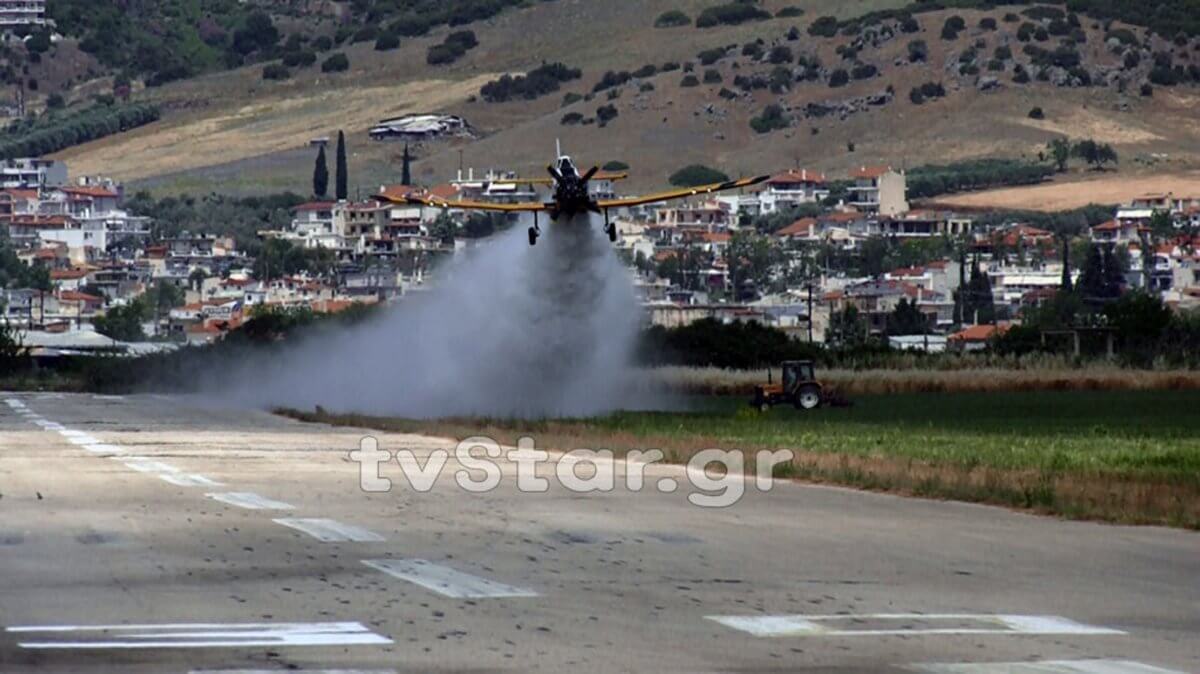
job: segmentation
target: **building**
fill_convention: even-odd
[[[655,225],[659,227],[676,228],[682,231],[726,232],[736,224],[736,215],[724,203],[714,200],[708,200],[701,203],[688,203],[657,209],[655,217]]]
[[[897,215],[876,220],[875,234],[900,238],[925,238],[939,236],[955,237],[970,234],[975,227],[972,219],[955,213],[926,210],[913,210]]]
[[[11,30],[17,28],[46,25],[47,21],[46,16],[46,0],[0,0],[0,30]]]
[[[773,176],[767,181],[758,198],[760,213],[768,214],[806,204],[820,203],[830,195],[825,174],[805,169],[793,169]]]
[[[414,114],[400,117],[382,120],[369,130],[370,137],[374,140],[388,140],[421,141],[445,136],[470,135],[470,127],[464,118],[452,115],[426,114]]]
[[[64,186],[68,180],[67,166],[63,161],[33,158],[18,158],[0,161],[0,189],[12,189],[41,190],[52,187]]]
[[[910,208],[907,199],[907,183],[905,174],[894,170],[889,166],[863,166],[851,172],[850,178],[855,182],[848,188],[849,196],[849,205],[862,212],[891,217],[907,212]]]

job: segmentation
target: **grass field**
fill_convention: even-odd
[[[1200,444],[1194,422],[1200,391],[1082,391],[1057,392],[874,395],[856,398],[853,408],[802,413],[780,408],[763,415],[750,409],[741,398],[717,397],[695,398],[692,412],[623,412],[597,418],[535,421],[472,419],[417,420],[280,411],[301,420],[462,438],[483,433],[508,444],[529,433],[541,447],[565,451],[577,448],[610,449],[618,453],[632,449],[661,449],[671,461],[682,462],[701,449],[792,449],[796,455],[790,465],[777,466],[777,476],[913,495],[988,503],[1081,519],[1200,528]]]

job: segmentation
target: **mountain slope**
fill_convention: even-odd
[[[715,28],[653,28],[654,18],[674,8],[696,17],[711,1],[619,0],[604,3],[560,0],[510,12],[473,26],[481,44],[449,68],[425,65],[425,51],[449,32],[439,28],[428,37],[405,39],[396,51],[377,52],[367,43],[347,48],[351,70],[335,75],[300,69],[285,83],[262,82],[259,65],[173,84],[143,93],[169,110],[163,122],[60,154],[82,170],[101,170],[164,191],[305,191],[312,166],[306,140],[344,128],[350,133],[352,179],[364,193],[398,177],[397,145],[367,141],[364,133],[371,121],[401,112],[435,110],[465,115],[483,135],[470,143],[434,142],[418,149],[417,177],[424,182],[444,181],[459,164],[541,172],[557,137],[585,164],[618,159],[634,165],[633,189],[661,184],[669,173],[690,162],[718,165],[728,173],[756,173],[798,164],[836,172],[867,162],[909,166],[983,156],[1035,156],[1048,140],[1059,135],[1090,137],[1118,146],[1124,170],[1175,172],[1200,162],[1200,128],[1193,111],[1200,98],[1196,86],[1152,87],[1152,96],[1140,96],[1159,52],[1170,52],[1186,77],[1197,40],[1180,45],[1132,28],[1133,46],[1112,45],[1111,30],[1123,28],[1082,17],[1077,24],[1087,41],[1074,47],[1086,76],[1106,86],[1071,86],[1079,75],[1066,67],[1047,66],[1046,82],[1037,81],[1034,61],[1049,59],[1070,37],[1019,40],[1020,26],[1029,21],[1045,28],[1050,20],[1004,20],[1028,6],[918,13],[918,32],[903,33],[894,19],[867,28],[867,33],[888,26],[891,36],[863,41],[862,35],[812,36],[807,28],[826,12],[845,18],[904,5],[886,0],[842,3],[825,0],[763,3],[772,14],[789,5],[803,7],[805,15]],[[543,98],[502,103],[470,100],[481,84],[503,72],[527,71],[543,61],[559,61],[584,70],[582,78]],[[589,94],[605,72],[691,62],[698,80],[711,68],[722,81],[683,87],[685,72],[675,71],[632,80],[610,101],[608,91],[564,107],[563,93]],[[790,122],[785,129],[759,135],[749,123],[770,105],[779,105]],[[781,66],[791,72],[786,88],[744,90],[733,83],[772,75]],[[791,60],[777,64],[743,55],[743,45],[759,40],[768,55],[775,45],[789,48]],[[608,125],[562,125],[566,113],[590,119],[606,104],[619,113]],[[941,83],[947,96],[914,105],[910,90],[930,82]],[[837,69],[856,72],[865,65],[878,71],[875,76],[831,87]],[[701,51],[734,45],[727,56],[704,67],[697,58]],[[965,26],[953,39],[942,39],[944,22],[957,15]],[[924,40],[928,56],[910,63],[908,44]],[[1010,48],[1000,70],[990,70],[998,47]],[[1125,51],[1139,52],[1137,67],[1126,67]],[[1029,83],[1017,83],[1017,64],[1031,74]],[[889,99],[882,106],[863,103],[869,96]],[[1034,107],[1042,108],[1044,119],[1029,118]],[[862,46],[849,59],[846,45]]]

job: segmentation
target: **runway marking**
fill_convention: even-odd
[[[26,407],[24,403],[19,400],[10,398],[5,400],[6,404],[15,409],[24,408]]]
[[[456,598],[482,598],[535,597],[539,595],[534,591],[500,583],[461,572],[451,568],[434,564],[422,559],[383,559],[379,560],[363,560],[364,564],[399,579],[408,581],[447,597]]]
[[[112,454],[122,454],[125,450],[118,446],[104,443],[97,443],[83,446],[83,450],[98,454],[103,454],[107,453]]]
[[[182,472],[179,468],[167,463],[139,457],[122,457],[111,457],[122,462],[129,468],[142,473],[178,473]]]
[[[1179,671],[1165,669],[1137,662],[1105,659],[1107,660],[1090,660],[993,663],[968,663],[954,664],[932,663],[913,665],[904,668],[912,671],[927,674],[1185,674]]]
[[[331,622],[327,623],[221,623],[75,626],[22,626],[5,628],[7,632],[21,634],[67,634],[65,641],[46,636],[39,640],[18,642],[18,646],[27,649],[131,649],[154,648],[196,648],[266,646],[386,645],[392,643],[391,639],[375,634],[358,622]]]
[[[322,542],[384,542],[384,538],[378,534],[365,528],[341,523],[331,519],[311,518],[280,518],[272,520],[277,523],[306,533]]]
[[[101,444],[100,440],[92,436],[85,435],[83,436],[78,436],[65,438],[68,442],[75,445],[82,446]]]
[[[711,616],[706,617],[723,625],[761,637],[798,636],[847,636],[936,635],[1123,635],[1123,631],[1079,623],[1062,617],[1038,615],[965,614],[853,614],[847,615]],[[891,629],[846,629],[826,624],[865,620],[877,622],[899,621],[912,622],[976,622],[991,625],[986,627],[899,627]]]
[[[396,670],[364,670],[327,669],[323,670],[286,670],[292,674],[396,674]],[[238,669],[234,670],[190,670],[188,674],[280,674],[282,670],[276,669]]]
[[[222,492],[218,493],[209,493],[205,496],[226,504],[250,510],[293,510],[293,506],[287,503],[266,498],[252,492]]]
[[[224,486],[224,484],[211,479],[205,476],[197,474],[169,473],[158,473],[157,477],[171,484],[183,487],[217,487]]]
[[[109,395],[93,394],[93,399],[98,400],[116,400],[118,401],[125,400],[125,396],[119,395]]]

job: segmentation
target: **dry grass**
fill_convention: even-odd
[[[1200,370],[1131,370],[1113,366],[1095,365],[1079,369],[1053,365],[1027,369],[1014,369],[1010,367],[986,367],[951,370],[922,369],[820,370],[817,376],[828,386],[847,396],[907,393],[966,393],[1050,391],[1119,391],[1200,390]],[[674,390],[703,395],[750,395],[756,384],[766,383],[766,371],[729,370],[720,368],[664,367],[647,371],[646,376],[650,381]],[[773,381],[780,382],[780,372],[776,368],[772,372]]]
[[[970,207],[1043,211],[1050,212],[1077,208],[1095,203],[1104,204],[1125,203],[1136,197],[1150,193],[1173,193],[1179,195],[1200,195],[1200,171],[1177,171],[1169,173],[1135,177],[1110,173],[1092,175],[1082,180],[1069,180],[1033,186],[992,190],[968,194],[939,197],[938,202],[950,205]]]
[[[1186,412],[1200,400],[1194,392],[1132,392],[1088,391],[1072,393],[977,393],[862,396],[851,410],[825,410],[804,414],[781,408],[763,416],[738,399],[698,401],[704,411],[685,413],[622,412],[599,418],[532,420],[460,419],[420,420],[290,411],[280,412],[305,421],[461,438],[482,434],[511,445],[523,435],[533,435],[539,447],[567,451],[578,448],[609,449],[619,454],[635,449],[661,449],[670,462],[684,463],[700,450],[714,447],[743,449],[752,472],[754,451],[792,449],[794,461],[776,468],[776,476],[933,498],[980,502],[1081,519],[1200,528],[1200,455]]]

